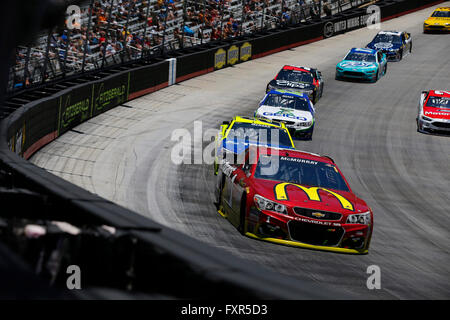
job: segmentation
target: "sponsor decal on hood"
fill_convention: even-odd
[[[286,87],[302,89],[312,89],[312,84],[305,83],[301,82],[294,82],[286,80],[275,80],[270,83],[272,85],[276,85],[282,87]]]
[[[389,49],[394,47],[395,46],[391,43],[387,42],[378,42],[380,43],[375,43],[374,46],[375,48],[380,49]]]
[[[424,109],[424,115],[432,118],[439,119],[443,119],[450,120],[450,110],[448,109],[443,109],[426,107]]]
[[[287,108],[273,107],[263,105],[259,109],[258,107],[257,113],[265,117],[272,118],[280,120],[292,121],[301,122],[308,121],[312,121],[312,114],[308,111],[304,111]]]
[[[373,67],[377,66],[375,64],[371,62],[357,61],[344,61],[346,62],[341,62],[340,65],[342,67]]]

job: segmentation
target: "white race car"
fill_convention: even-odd
[[[255,113],[256,118],[266,119],[280,122],[284,122],[293,137],[308,139],[312,139],[315,121],[314,115],[315,111],[313,104],[306,93],[295,92],[284,90],[271,90],[264,97]]]

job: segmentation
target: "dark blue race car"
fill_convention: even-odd
[[[380,31],[375,37],[367,46],[367,48],[381,51],[386,54],[388,60],[393,61],[400,61],[406,54],[411,53],[412,49],[412,41],[411,34],[406,32],[390,31]]]

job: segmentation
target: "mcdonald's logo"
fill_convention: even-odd
[[[319,190],[327,192],[335,197],[340,203],[343,208],[349,210],[354,211],[354,208],[350,201],[349,201],[344,197],[339,194],[325,188],[321,187],[306,187],[301,185],[290,183],[281,183],[276,185],[274,191],[276,200],[289,200],[286,190],[287,186],[291,185],[296,187],[305,192],[309,200],[316,201],[322,201],[320,197]]]

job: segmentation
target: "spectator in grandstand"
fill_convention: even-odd
[[[320,14],[318,13],[318,9],[316,8],[316,4],[314,1],[312,4],[311,2],[310,9],[310,13],[311,19],[318,19],[320,18]]]
[[[331,5],[330,2],[325,2],[327,3],[323,4],[323,8],[324,12],[327,17],[332,15]]]
[[[282,13],[281,20],[281,24],[284,25],[288,25],[290,22],[290,15],[288,7],[284,7]]]
[[[181,47],[182,41],[182,36],[178,27],[175,27],[173,33],[174,39],[177,40],[178,43]]]
[[[211,33],[211,40],[216,40],[220,39],[222,35],[222,31],[220,27],[216,28],[213,28],[212,32]]]
[[[191,29],[186,25],[184,27],[184,31],[185,35],[192,37],[194,36],[194,31]]]

